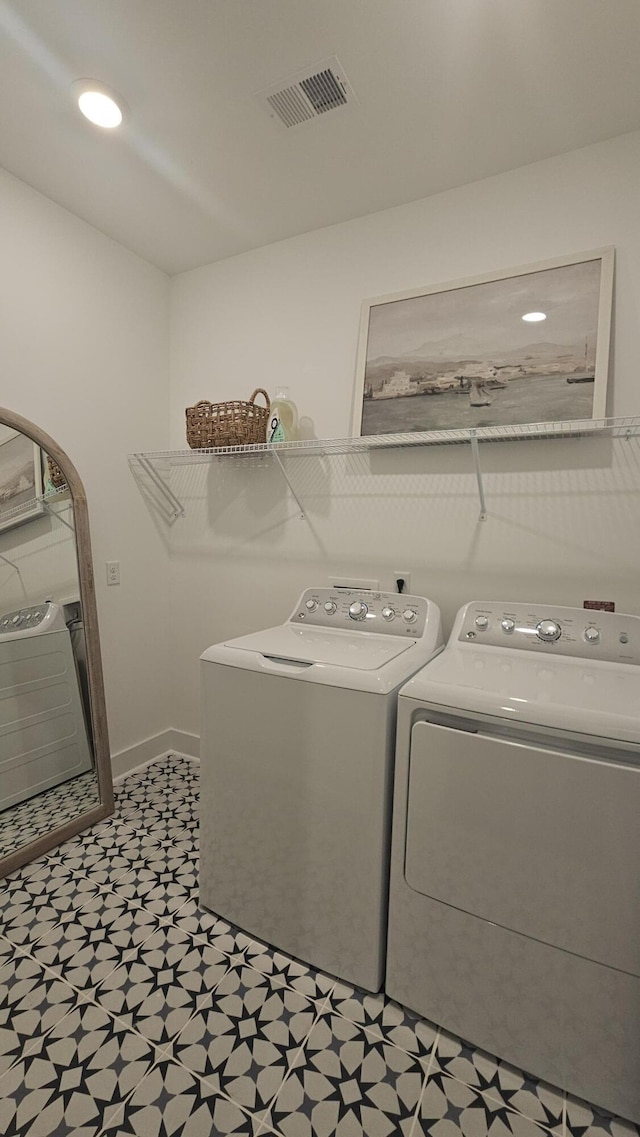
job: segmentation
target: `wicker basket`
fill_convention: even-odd
[[[47,457],[47,467],[50,481],[55,489],[59,489],[66,485],[66,478],[59,466],[48,454]]]
[[[204,400],[199,402],[193,407],[186,408],[186,429],[188,446],[192,449],[247,445],[265,442],[270,408],[270,398],[265,390],[260,388],[255,390],[248,401],[230,401],[214,404]],[[262,395],[266,401],[266,407],[257,406],[254,401],[257,395]]]

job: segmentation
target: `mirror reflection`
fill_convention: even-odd
[[[73,504],[62,471],[31,438],[0,424],[0,859],[99,804],[87,677],[87,656],[78,576]]]

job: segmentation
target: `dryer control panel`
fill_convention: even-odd
[[[640,665],[640,616],[628,615],[568,607],[519,604],[512,605],[489,602],[470,602],[458,613],[454,635],[461,642],[569,656]]]
[[[404,594],[337,588],[306,589],[290,618],[291,623],[304,623],[314,626],[395,635],[420,639],[426,631],[429,602],[426,598]]]

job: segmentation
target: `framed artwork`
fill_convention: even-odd
[[[41,451],[37,444],[21,433],[12,431],[4,431],[0,437],[0,532],[4,531],[42,514],[44,508],[42,500],[43,494],[43,481]]]
[[[358,350],[352,435],[373,435],[601,418],[605,416],[613,283],[614,251],[613,247],[363,302]]]

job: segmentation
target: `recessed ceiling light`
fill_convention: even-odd
[[[97,81],[89,79],[81,79],[74,82],[71,89],[74,97],[82,114],[94,124],[106,129],[112,129],[120,125],[126,116],[126,104],[114,91]]]
[[[547,317],[545,313],[541,312],[530,312],[525,314],[521,317],[523,321],[530,322],[539,322],[545,320]]]

